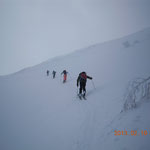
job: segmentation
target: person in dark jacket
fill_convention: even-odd
[[[56,71],[53,70],[52,75],[53,75],[53,79],[54,79],[56,75]]]
[[[49,70],[47,70],[47,76],[49,76]]]
[[[60,74],[63,75],[61,74],[65,75],[63,77],[63,83],[65,83],[67,79],[67,74],[69,73],[65,70],[62,70],[64,71]]]
[[[81,96],[82,95],[82,91],[83,91],[83,96],[85,96],[86,92],[86,85],[87,79],[93,80],[91,79],[93,78],[89,76],[85,73],[87,72],[81,72],[78,77],[77,80],[77,88],[80,82],[79,96]]]

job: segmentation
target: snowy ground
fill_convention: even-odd
[[[120,113],[123,108],[124,103],[123,98],[128,82],[133,79],[139,77],[147,78],[150,74],[149,66],[150,62],[150,28],[126,37],[101,44],[94,45],[84,49],[75,52],[66,56],[59,57],[45,62],[34,67],[28,68],[14,74],[0,77],[0,149],[3,150],[101,150],[150,150],[150,145],[149,141],[150,135],[150,129],[149,110],[150,104],[149,100],[139,103],[136,109]],[[95,90],[90,79],[87,83],[87,100],[79,100],[76,95],[77,93],[76,81],[78,74],[82,71],[86,71],[88,75],[93,77],[96,89]],[[143,135],[134,136],[126,135],[115,136],[115,130],[137,131],[139,135],[143,129],[148,131],[148,135],[141,136]],[[63,84],[61,75],[60,74],[65,68],[69,73],[67,83]],[[52,72],[53,69],[57,71],[56,79],[52,80],[52,76],[46,77],[46,71],[48,69]]]

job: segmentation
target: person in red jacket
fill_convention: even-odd
[[[83,96],[85,97],[86,91],[86,85],[87,79],[93,80],[91,79],[93,78],[89,76],[85,73],[87,72],[81,72],[78,77],[77,80],[77,88],[80,82],[79,96],[81,96],[82,94],[82,90],[83,92]]]
[[[60,74],[62,75],[63,73],[64,77],[63,75],[64,79],[63,77],[63,83],[65,83],[67,79],[67,74],[69,73],[65,70],[62,70],[64,71]]]

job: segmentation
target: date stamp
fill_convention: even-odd
[[[145,130],[138,131],[136,130],[126,131],[128,130],[114,130],[114,135],[117,136],[146,136],[150,135],[150,130],[145,129]]]

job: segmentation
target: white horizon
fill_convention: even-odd
[[[149,11],[150,13],[150,2],[147,0],[139,1],[141,0],[129,0],[125,1],[119,0],[110,1],[106,0],[64,0],[63,2],[59,0],[37,0],[0,0],[0,18],[1,22],[0,27],[0,75],[5,75],[13,73],[30,66],[33,66],[54,57],[67,54],[76,50],[77,49],[81,49],[88,46],[120,38],[139,31],[150,26]]]

